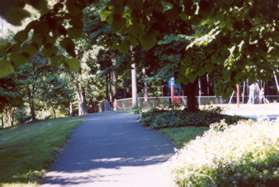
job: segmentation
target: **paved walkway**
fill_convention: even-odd
[[[272,103],[268,104],[241,104],[238,108],[236,104],[224,105],[216,105],[221,107],[224,109],[224,113],[230,115],[237,115],[247,117],[254,119],[259,119],[274,120],[278,118],[279,118],[279,112],[278,107],[279,109],[279,104],[277,103]]]
[[[164,136],[149,129],[143,128],[137,121],[137,116],[131,114],[107,112],[89,115],[85,118],[85,122],[75,130],[71,138],[60,154],[57,160],[43,178],[42,183],[43,187],[63,186],[114,187],[170,187],[174,186],[173,181],[169,172],[168,159],[174,154],[174,146],[168,142]]]

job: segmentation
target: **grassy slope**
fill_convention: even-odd
[[[81,120],[77,118],[63,118],[59,119],[51,120],[33,123],[33,124],[0,131],[0,187],[5,186],[24,186],[17,183],[31,183],[35,184],[44,171],[55,158],[56,154],[55,154],[65,143],[73,128],[80,124]]]
[[[203,134],[204,130],[205,131],[209,129],[206,127],[183,127],[179,128],[169,128],[161,129],[160,131],[164,134],[179,148],[183,147],[183,145],[196,137]]]

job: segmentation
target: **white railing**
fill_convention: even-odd
[[[138,97],[138,105],[141,109],[146,110],[158,107],[158,108],[162,108],[171,107],[171,100],[170,96],[164,96],[160,97],[149,97],[146,99],[143,97]],[[197,96],[197,102],[201,105],[208,105],[229,104],[235,104],[236,102],[236,97],[228,98],[224,98],[221,96]],[[125,98],[123,99],[117,99],[115,102],[113,107],[115,111],[128,111],[133,109],[132,104],[132,98]],[[187,96],[175,96],[173,105],[179,108],[185,108],[187,105]],[[270,103],[279,103],[279,95],[267,95],[266,98]],[[244,98],[240,96],[240,103],[247,103],[248,99],[247,95]]]

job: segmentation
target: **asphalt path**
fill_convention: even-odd
[[[153,130],[144,128],[138,121],[138,116],[133,114],[123,113],[106,112],[89,115],[84,118],[84,122],[74,131],[68,142],[58,156],[56,161],[42,179],[41,186],[45,187],[64,186],[116,187],[170,187],[174,186],[173,179],[170,170],[169,159],[174,153],[174,146],[161,134]]]

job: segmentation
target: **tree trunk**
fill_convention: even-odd
[[[144,102],[147,102],[148,100],[148,90],[147,77],[145,68],[142,68],[143,77],[144,83]]]
[[[184,85],[184,92],[187,97],[187,111],[192,112],[197,112],[199,110],[199,106],[196,98],[196,94],[198,85],[198,81],[196,80],[192,83],[190,83],[186,85]]]
[[[4,128],[4,117],[2,113],[1,118],[1,128]]]
[[[53,114],[54,120],[56,118],[56,114],[55,107],[52,107]]]
[[[83,87],[81,87],[79,83],[76,83],[77,94],[78,98],[78,115],[81,116],[82,116],[87,114],[87,110],[85,96],[85,91]]]
[[[135,48],[131,47],[130,46],[131,56],[131,60],[132,64],[131,65],[131,84],[132,90],[131,88],[132,92],[132,106],[133,108],[138,106],[137,95],[137,78],[136,67],[136,63]]]
[[[110,72],[108,75],[108,89],[109,97],[108,101],[111,102],[113,101],[112,84],[112,77]]]
[[[243,84],[242,93],[242,102],[244,105],[245,101],[245,96],[246,84],[244,80]]]
[[[132,87],[132,107],[137,107],[137,85],[136,70],[136,65],[134,62],[131,66],[132,69],[131,70]]]
[[[237,108],[241,107],[240,106],[240,88],[239,84],[236,84],[236,98]]]
[[[34,95],[33,90],[33,88],[30,88],[28,85],[27,90],[28,100],[30,108],[30,110],[32,121],[36,120],[36,116],[35,107],[34,100],[33,95],[34,97],[33,93]]]
[[[206,77],[206,82],[207,83],[206,86],[207,84],[206,88],[207,94],[209,97],[210,93],[210,81],[209,74],[207,74]]]
[[[111,73],[111,81],[112,79],[111,83],[112,81],[111,88],[111,99],[112,103],[113,103],[116,97],[116,84],[117,80],[116,76],[116,72],[113,70]]]
[[[198,104],[201,105],[201,101],[202,91],[202,87],[201,78],[199,78],[198,81]]]
[[[71,101],[69,104],[69,116],[73,116],[73,105]]]
[[[10,107],[8,113],[10,120],[10,125],[13,127],[15,125],[14,118],[14,111],[13,107]]]
[[[109,100],[110,100],[109,93],[109,77],[110,76],[106,75],[106,99]]]

